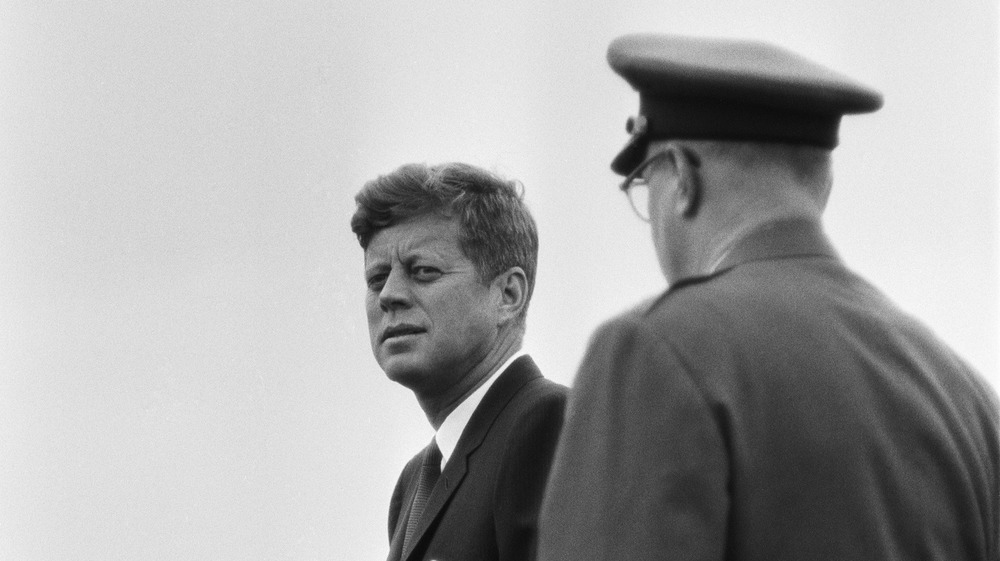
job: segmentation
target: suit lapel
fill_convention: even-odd
[[[398,561],[402,559],[403,553],[402,548],[413,500],[416,493],[419,480],[419,469],[413,471],[408,464],[409,476],[404,497],[400,505],[400,511],[398,515],[390,545],[390,550],[387,559],[390,561]],[[418,457],[422,459],[427,452],[426,447]]]
[[[441,514],[444,507],[460,485],[467,473],[469,456],[481,445],[500,413],[523,386],[533,379],[541,377],[540,371],[529,356],[525,355],[512,363],[500,376],[477,407],[464,430],[455,450],[445,467],[429,498],[422,517],[415,531],[411,551],[403,552],[402,561],[407,561],[411,552],[422,539],[427,530]]]

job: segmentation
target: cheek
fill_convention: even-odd
[[[464,329],[465,324],[470,320],[471,309],[462,302],[454,298],[438,301],[434,307],[433,317],[433,322],[436,328],[444,333],[460,332]]]
[[[478,335],[486,322],[485,318],[488,316],[488,301],[483,298],[472,297],[468,295],[454,294],[450,297],[438,302],[437,326],[443,331],[449,333],[452,338],[461,338],[465,337],[472,338]]]
[[[377,296],[370,292],[366,297],[366,312],[367,320],[370,336],[374,336],[374,332],[378,325],[382,316],[382,312],[378,302]]]
[[[650,217],[650,232],[653,243],[655,254],[662,273],[666,276],[670,268],[669,266],[670,258],[669,229],[670,228],[669,219],[662,210],[662,206],[653,207]]]
[[[660,184],[649,185],[649,196],[648,198],[649,214],[651,221],[656,219],[656,215],[660,213],[663,206],[663,201],[665,186]]]
[[[367,317],[369,324],[380,317],[381,311],[378,301],[378,295],[370,291],[366,295],[365,305]]]
[[[672,211],[674,202],[671,196],[671,191],[668,185],[659,185],[651,190],[649,203],[650,217],[650,224],[653,232],[654,240],[663,236],[671,226]]]
[[[665,229],[662,213],[660,212],[660,208],[653,199],[650,199],[650,219],[649,223],[651,235],[655,246],[657,250],[661,249],[663,233]]]

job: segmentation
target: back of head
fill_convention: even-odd
[[[461,163],[445,163],[440,165],[408,164],[367,182],[355,197],[357,208],[351,220],[351,227],[363,249],[367,248],[373,236],[381,230],[416,217],[433,215],[456,220],[460,228],[459,245],[466,256],[474,263],[481,281],[487,283],[501,273],[515,266],[523,268],[528,284],[526,302],[530,300],[534,285],[538,248],[537,227],[524,202],[519,183],[472,165]],[[523,324],[528,307],[526,303],[519,317]]]
[[[824,207],[832,184],[832,161],[830,149],[799,144],[723,141],[690,142],[706,160],[723,161],[733,177],[732,188],[752,197],[781,197],[788,196],[809,201],[820,210]]]
[[[661,34],[632,34],[615,39],[608,48],[608,64],[639,93],[639,113],[629,118],[625,127],[631,137],[610,165],[617,174],[633,177],[660,152],[685,165],[658,169],[675,169],[683,197],[669,209],[657,208],[661,220],[678,212],[683,216],[667,225],[673,230],[669,235],[659,231],[658,256],[676,265],[690,252],[718,252],[713,246],[765,222],[790,218],[816,219],[826,204],[831,183],[830,153],[839,143],[839,126],[843,115],[872,112],[882,107],[882,94],[844,75],[779,46],[753,40],[695,37]],[[696,158],[670,156],[672,146],[682,154],[695,154]],[[684,145],[696,148],[685,152]]]

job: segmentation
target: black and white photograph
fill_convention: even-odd
[[[642,0],[503,0],[496,2],[370,0],[0,1],[0,559],[7,561],[455,561],[911,559],[998,561],[1000,553],[1000,6],[996,1]]]

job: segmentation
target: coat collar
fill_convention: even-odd
[[[758,261],[788,258],[817,257],[839,258],[835,250],[817,221],[799,218],[775,221],[765,224],[754,230],[737,243],[710,273],[680,279],[672,284],[661,296],[650,301],[648,306],[642,308],[647,313],[656,308],[665,298],[684,287],[701,283],[721,275],[742,264]]]
[[[713,275],[718,274],[741,264],[755,261],[794,257],[813,257],[818,256],[837,257],[836,252],[823,232],[819,223],[806,219],[786,219],[765,224],[753,231],[739,242],[734,247],[715,268]]]
[[[451,458],[447,463],[430,496],[421,519],[415,531],[410,551],[401,552],[399,559],[406,561],[423,538],[427,530],[441,514],[448,501],[458,488],[468,471],[468,458],[482,443],[499,415],[511,400],[526,383],[541,376],[540,372],[530,356],[525,355],[514,361],[500,376],[486,394],[469,421]],[[394,559],[392,553],[402,548],[401,538],[393,541],[389,558]],[[415,481],[403,504],[408,510],[415,487]],[[407,516],[402,516],[399,523],[405,526]],[[426,448],[421,455],[426,454]]]

